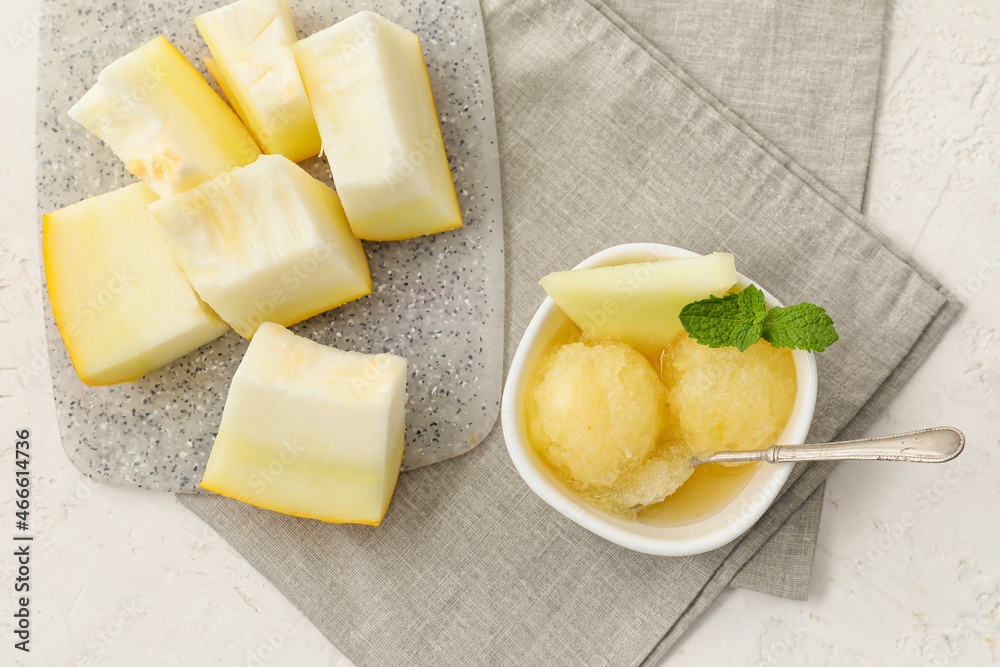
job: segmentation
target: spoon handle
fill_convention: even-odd
[[[898,434],[857,440],[817,444],[789,445],[777,445],[761,450],[719,452],[698,463],[719,462],[733,463],[763,461],[774,463],[807,461],[856,459],[934,463],[945,462],[958,456],[964,448],[965,438],[962,432],[953,427],[938,427]]]

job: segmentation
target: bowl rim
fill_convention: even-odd
[[[575,523],[597,535],[631,550],[662,556],[687,556],[705,552],[725,545],[739,537],[755,524],[775,500],[790,475],[793,464],[761,464],[736,497],[715,513],[698,521],[680,526],[659,526],[618,520],[592,507],[563,485],[542,464],[528,441],[522,405],[527,382],[543,346],[565,316],[547,295],[529,323],[519,342],[506,377],[501,402],[501,424],[507,450],[519,474],[532,491],[551,507]],[[814,414],[818,381],[815,357],[812,352],[793,350],[797,380],[797,392],[792,414],[778,440],[779,444],[804,444]],[[694,251],[657,243],[630,243],[613,246],[592,255],[573,268],[578,269],[651,260],[699,256]],[[782,305],[769,292],[739,273],[738,285],[754,284],[763,291],[769,307]]]

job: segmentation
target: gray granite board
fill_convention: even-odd
[[[373,279],[373,294],[291,327],[296,333],[342,349],[400,354],[409,361],[406,469],[413,469],[464,453],[482,441],[497,420],[502,380],[504,262],[499,170],[491,84],[479,3],[475,0],[444,3],[347,0],[333,4],[311,0],[291,1],[288,5],[301,38],[363,9],[371,9],[417,33],[421,39],[464,222],[462,229],[408,241],[365,244]],[[135,383],[93,388],[82,384],[73,369],[45,299],[45,319],[57,415],[64,448],[75,466],[98,481],[171,492],[196,492],[212,444],[230,382],[248,343],[234,331]],[[39,52],[37,186],[39,215],[136,181],[106,145],[67,117],[66,111],[94,82],[103,66],[162,33],[203,73],[208,50],[195,29],[193,17],[225,2],[178,3],[161,0],[142,3],[44,0]],[[325,160],[315,158],[302,164],[311,174],[333,185]]]

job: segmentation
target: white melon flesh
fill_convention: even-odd
[[[196,17],[195,23],[215,59],[206,59],[206,65],[265,153],[283,155],[297,162],[316,155],[320,152],[320,138],[306,92],[290,46],[298,40],[285,0],[239,0]]]
[[[292,47],[310,99],[334,181],[355,235],[362,239],[383,240],[401,239],[439,232],[461,226],[461,216],[418,36],[372,12],[364,11],[300,41]]]
[[[336,193],[281,155],[264,155],[252,164],[221,175],[189,191],[153,203],[150,208],[184,272],[202,299],[239,333],[250,339],[261,322],[268,321],[289,325],[366,295],[371,292],[371,279],[364,250],[351,231]]]
[[[105,142],[125,163],[126,168],[145,182],[161,197],[186,190],[215,175],[252,162],[260,153],[259,147],[237,116],[211,88],[198,72],[163,36],[159,36],[107,66],[98,76],[97,83],[70,108],[68,115]]]
[[[551,298],[589,337],[595,339],[612,338],[639,345],[664,345],[683,330],[679,317],[680,310],[689,303],[712,295],[722,296],[738,281],[733,256],[727,253],[713,253],[705,256],[635,263],[551,273],[539,282]]]
[[[138,183],[86,200],[43,216],[43,246],[45,273],[53,314],[80,379],[91,386],[133,381],[221,336],[229,329],[195,294],[145,208],[158,197],[145,183]]]
[[[232,381],[217,436],[201,484],[205,489],[274,511],[332,522],[379,524],[389,504],[398,477],[404,446],[406,359],[390,354],[369,355],[331,348],[297,336],[277,324],[265,323],[260,327]]]

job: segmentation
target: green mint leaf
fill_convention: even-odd
[[[741,298],[741,294],[728,294],[722,298],[711,296],[706,299],[690,303],[680,310],[679,318],[686,332],[699,343],[712,348],[734,346],[743,351],[760,339],[763,332],[762,320],[764,316],[757,318],[756,298],[753,294]]]
[[[767,313],[766,302],[763,292],[754,285],[749,285],[738,294],[738,302],[742,318],[746,321],[757,323],[762,323]]]
[[[832,320],[823,308],[809,303],[801,303],[794,306],[780,308],[776,307],[768,311],[763,321],[762,337],[773,346],[822,352],[827,347],[839,339]]]
[[[809,303],[803,303],[789,307],[776,307],[767,311],[764,293],[752,284],[738,293],[728,294],[721,298],[713,296],[686,305],[680,312],[680,321],[689,336],[701,344],[714,348],[734,346],[743,351],[762,338],[773,346],[822,352],[839,338],[832,321],[823,308]]]

